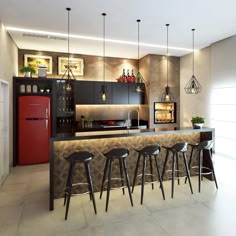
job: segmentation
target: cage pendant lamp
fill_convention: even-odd
[[[144,88],[143,83],[145,83],[145,81],[142,75],[139,70],[139,48],[140,32],[140,24],[141,20],[139,19],[137,19],[138,27],[138,43],[137,41],[138,47],[138,70],[136,78],[137,79],[136,83],[137,81],[136,86],[136,92],[141,93],[139,92],[144,92]]]
[[[192,29],[192,41],[193,39],[192,44],[193,44],[192,61],[192,68],[193,74],[192,76],[185,87],[185,92],[188,94],[196,94],[200,93],[202,89],[201,85],[194,75],[194,33],[195,29]]]
[[[110,98],[110,96],[108,92],[107,85],[105,83],[105,28],[106,30],[105,25],[105,21],[106,13],[102,13],[103,19],[103,84],[101,86],[100,95],[99,93],[99,98],[102,104],[103,103],[107,103],[107,102]]]
[[[173,100],[173,96],[171,92],[170,91],[170,87],[168,86],[169,74],[168,75],[169,71],[169,60],[168,55],[169,57],[168,44],[169,37],[168,33],[169,35],[169,29],[168,31],[169,24],[166,24],[167,32],[167,40],[166,61],[166,78],[167,82],[164,93],[163,94],[161,100],[164,102],[169,102]]]
[[[68,13],[68,33],[67,40],[68,44],[67,47],[68,45],[67,58],[67,64],[66,69],[62,77],[62,79],[65,79],[65,84],[64,88],[66,91],[70,91],[72,90],[72,86],[71,79],[75,79],[75,77],[71,69],[70,62],[70,14],[71,8],[66,8],[66,9]]]

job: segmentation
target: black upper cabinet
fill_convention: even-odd
[[[144,104],[144,92],[139,92],[141,93],[136,92],[136,83],[126,83],[112,82],[92,81],[75,81],[75,103],[78,104],[133,104]],[[109,95],[107,101],[103,102],[101,99],[101,89],[104,84]]]
[[[128,83],[112,83],[112,104],[128,104]]]
[[[94,103],[97,104],[111,104],[112,101],[111,100],[112,97],[111,84],[110,82],[94,82]],[[102,101],[101,96],[102,86],[105,85],[106,93],[108,95],[106,101]]]
[[[136,90],[137,84],[135,83],[129,83],[128,85],[129,89],[128,94],[128,103],[131,104],[144,104],[144,93],[145,95],[144,91],[142,92],[137,92]],[[142,84],[140,85],[142,89],[146,89],[145,88],[144,84]]]
[[[75,103],[78,104],[94,104],[94,82],[90,81],[75,81]]]

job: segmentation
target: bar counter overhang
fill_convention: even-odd
[[[91,162],[91,173],[95,192],[100,191],[100,186],[102,178],[104,165],[105,165],[105,158],[103,154],[113,148],[123,147],[129,149],[130,153],[129,157],[127,159],[128,169],[131,182],[132,180],[137,157],[137,153],[134,149],[140,149],[147,145],[151,145],[170,146],[178,142],[197,143],[204,140],[215,139],[215,128],[209,128],[196,129],[190,128],[171,128],[161,129],[155,128],[157,129],[133,129],[121,130],[120,132],[110,133],[106,131],[91,135],[87,132],[83,134],[79,133],[75,133],[74,135],[63,135],[51,138],[50,143],[50,181],[49,204],[49,209],[54,210],[54,199],[64,197],[64,189],[65,189],[69,164],[65,159],[67,156],[76,151],[88,151],[94,154],[94,158]],[[78,166],[76,169],[76,174],[75,181],[86,182],[85,175],[82,167]],[[165,158],[166,152],[163,148],[158,157],[161,171],[162,171],[163,163]],[[112,172],[119,177],[119,166],[115,164]],[[183,169],[183,165],[181,161],[178,168]],[[208,166],[210,165],[204,157],[205,165]],[[170,163],[167,163],[167,169],[170,169]],[[187,158],[190,154],[190,150],[187,151]],[[195,162],[194,165],[198,163],[194,157]],[[81,190],[87,191],[86,187]],[[147,173],[148,171],[148,164],[147,166]]]

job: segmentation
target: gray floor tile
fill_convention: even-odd
[[[72,197],[69,213],[67,222],[64,220],[65,208],[63,205],[63,199],[59,199],[55,200],[55,211],[48,211],[49,199],[49,164],[25,166],[19,166],[11,169],[10,175],[0,188],[0,235],[9,236],[24,236],[28,235],[41,236],[72,236],[76,235],[85,236],[127,236],[151,235],[172,236],[195,236],[199,235],[210,236],[236,236],[235,220],[236,204],[235,205],[236,193],[236,174],[235,170],[236,166],[236,160],[227,159],[216,155],[214,158],[215,168],[220,189],[216,190],[214,182],[205,179],[202,183],[202,191],[198,194],[198,181],[197,177],[191,177],[194,193],[190,194],[189,185],[184,183],[183,177],[180,185],[175,184],[175,192],[173,200],[170,196],[171,190],[171,181],[165,181],[164,184],[166,200],[163,200],[161,192],[158,185],[152,190],[150,185],[145,185],[144,205],[140,205],[140,186],[136,186],[133,195],[134,206],[131,207],[127,190],[124,196],[119,188],[111,192],[108,212],[105,212],[105,208],[106,192],[104,192],[103,198],[99,200],[99,193],[95,194],[97,206],[98,214],[94,214],[93,204],[89,199],[88,195]]]

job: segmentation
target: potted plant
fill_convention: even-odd
[[[205,121],[203,117],[195,116],[197,117],[192,117],[192,120],[191,121],[194,129],[198,129],[202,128]]]
[[[93,124],[93,119],[91,118],[87,118],[86,120],[85,118],[84,125],[86,128],[91,128]]]
[[[33,68],[29,66],[23,66],[20,70],[21,73],[24,73],[24,76],[27,77],[31,77],[33,76],[31,75],[36,73],[36,70]]]

